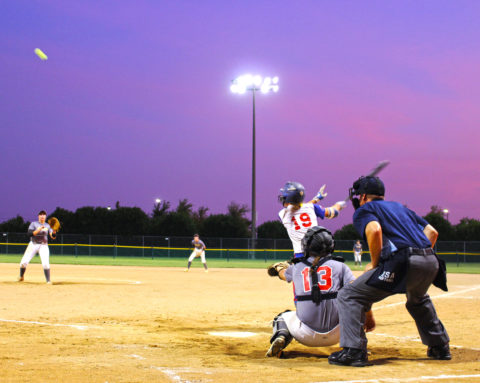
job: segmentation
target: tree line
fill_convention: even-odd
[[[63,233],[72,234],[142,235],[179,236],[190,236],[196,232],[205,237],[246,238],[251,236],[251,222],[246,216],[249,211],[247,206],[231,202],[227,207],[227,212],[222,214],[209,214],[207,207],[201,206],[196,211],[187,199],[181,199],[174,210],[171,206],[171,202],[165,201],[154,204],[152,211],[148,214],[138,207],[123,207],[117,202],[115,208],[85,206],[72,211],[58,207],[48,216],[55,216],[61,221]],[[457,224],[453,225],[445,218],[441,209],[437,206],[432,206],[430,211],[424,218],[439,231],[439,241],[480,241],[480,220],[464,218]],[[280,221],[267,221],[257,227],[257,238],[288,239],[287,232]],[[30,222],[24,220],[21,216],[13,218],[0,223],[0,232],[25,232]],[[353,240],[361,238],[351,223],[334,232],[335,240]]]
[[[145,213],[141,208],[121,206],[118,201],[114,208],[85,206],[73,211],[58,207],[47,216],[59,218],[62,226],[62,232],[70,234],[131,235],[188,236],[198,233],[205,237],[244,238],[251,236],[251,221],[245,217],[249,210],[247,206],[231,202],[227,207],[227,212],[223,214],[209,214],[207,207],[201,206],[196,211],[187,199],[181,199],[175,210],[167,200],[155,204],[150,214]],[[267,222],[256,228],[259,238],[289,238],[282,226]],[[25,232],[30,222],[19,216],[0,223],[0,232]]]

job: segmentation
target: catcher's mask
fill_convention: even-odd
[[[303,238],[301,242],[302,247],[304,254],[304,258],[307,259],[310,255],[315,256],[319,256],[322,258],[331,254],[334,252],[334,247],[335,245],[333,236],[331,232],[325,228],[320,226],[316,226],[309,229]]]
[[[367,176],[362,176],[356,180],[353,185],[349,190],[349,197],[355,210],[360,207],[360,201],[358,197],[354,197],[364,194],[368,194],[380,196],[385,196],[385,188],[384,184],[379,177]]]
[[[285,203],[290,203],[297,204],[301,203],[304,199],[305,191],[303,185],[297,182],[288,181],[280,190],[280,193],[278,197],[279,202],[283,205]]]

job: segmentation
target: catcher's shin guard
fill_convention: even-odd
[[[279,336],[283,336],[285,339],[285,343],[284,348],[288,346],[288,345],[292,340],[293,338],[289,331],[285,321],[282,316],[285,312],[289,312],[291,310],[287,310],[283,312],[278,314],[274,319],[272,324],[273,328],[273,334],[270,340],[270,343],[273,343]]]

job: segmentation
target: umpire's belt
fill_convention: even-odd
[[[435,255],[435,253],[433,249],[431,248],[423,248],[425,249],[416,248],[408,247],[409,255],[421,255],[425,256],[430,255]]]
[[[330,293],[320,294],[320,301],[332,299],[334,299],[336,298],[338,293],[336,292],[334,292]],[[303,295],[301,296],[296,296],[296,300],[299,301],[311,301],[313,300],[312,295]]]

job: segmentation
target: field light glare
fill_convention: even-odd
[[[265,94],[271,92],[278,92],[279,88],[279,80],[278,76],[272,77],[263,77],[259,75],[246,74],[240,76],[233,80],[230,89],[232,93],[240,94],[244,94],[247,90],[256,91],[260,91]]]

